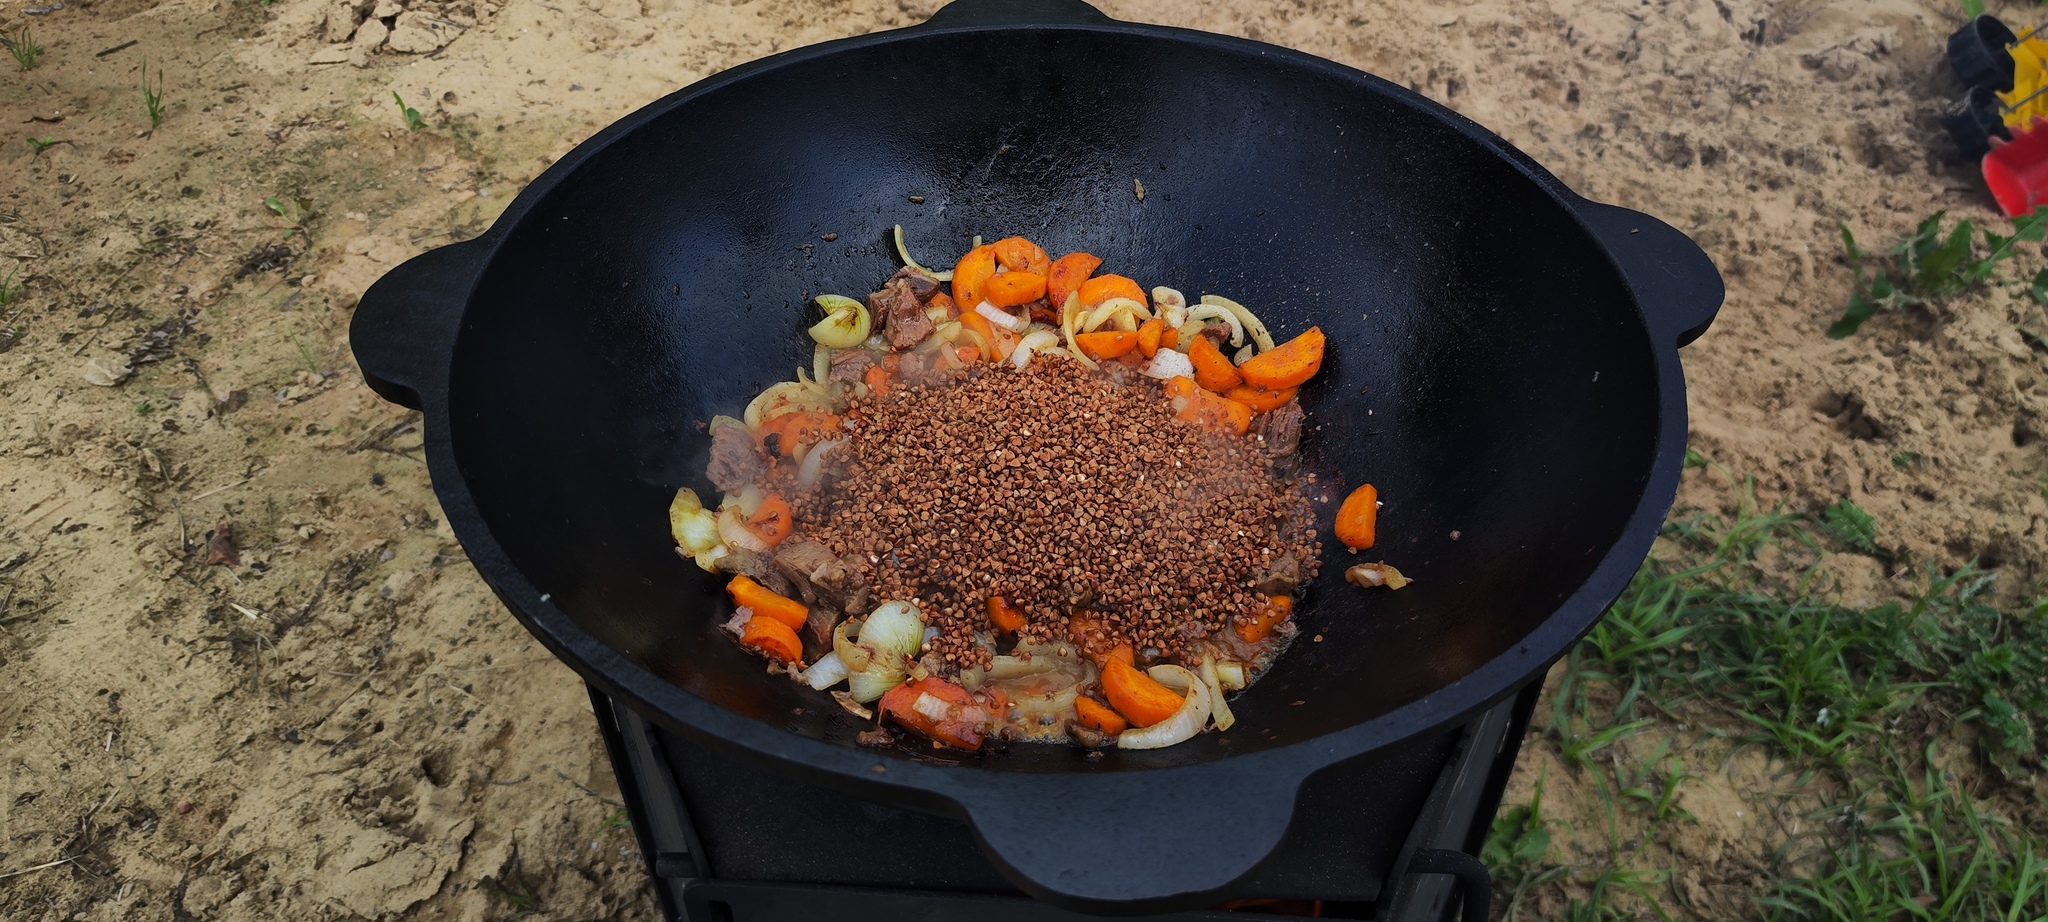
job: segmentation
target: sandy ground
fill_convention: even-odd
[[[0,849],[0,919],[652,918],[654,912],[580,685],[501,612],[440,520],[419,453],[418,416],[375,399],[356,373],[345,342],[350,308],[369,281],[417,251],[477,233],[554,157],[635,107],[717,70],[803,43],[920,21],[937,0],[65,0],[8,0],[0,25],[31,28],[46,54],[32,72],[0,66],[0,275],[19,288],[0,310]],[[1116,0],[1108,13],[1284,43],[1401,81],[1505,135],[1586,195],[1654,213],[1696,236],[1725,270],[1730,297],[1712,333],[1688,350],[1695,447],[1758,480],[1765,499],[1808,510],[1851,497],[1884,523],[1879,542],[1905,563],[1838,567],[1850,590],[1878,598],[1910,567],[1984,558],[2014,594],[2035,588],[2047,560],[2040,357],[2020,332],[2042,329],[2040,309],[2004,290],[1874,322],[1846,342],[1822,337],[1849,291],[1836,222],[1882,244],[1937,207],[1984,218],[1989,202],[1938,132],[1937,112],[1955,89],[1939,54],[1955,8],[1909,0],[1494,0],[1479,2]],[[1703,818],[1686,857],[1709,874],[1754,835],[1753,791],[1769,785],[1770,766],[1726,763],[1687,807]],[[143,104],[144,59],[167,109],[153,132]],[[427,130],[406,132],[393,91],[421,113]],[[1681,502],[1718,504],[1720,488],[1689,484]],[[1740,874],[1710,878],[1739,896]],[[2013,275],[2042,265],[2032,248]]]

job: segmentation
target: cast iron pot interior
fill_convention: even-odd
[[[365,375],[381,394],[424,409],[435,489],[475,565],[524,623],[585,677],[691,734],[867,797],[965,815],[998,865],[1034,895],[1081,909],[1155,910],[1216,899],[1280,838],[1300,779],[1329,763],[1398,743],[1514,692],[1590,626],[1644,556],[1675,488],[1686,425],[1677,347],[1708,324],[1722,296],[1718,275],[1692,242],[1655,219],[1580,199],[1498,138],[1417,95],[1346,67],[1254,42],[1107,20],[1079,3],[963,3],[919,27],[800,49],[718,75],[657,102],[599,134],[534,182],[483,238],[429,252],[394,271],[363,297],[353,339]],[[1263,682],[1231,701],[1240,724],[1169,749],[1087,761],[1078,749],[1027,745],[979,755],[860,749],[853,736],[866,725],[764,667],[715,628],[730,614],[721,582],[675,556],[664,510],[681,485],[709,498],[704,423],[810,363],[808,298],[822,292],[862,295],[896,269],[885,235],[898,222],[920,259],[946,265],[977,235],[1025,234],[1055,253],[1089,250],[1112,272],[1250,304],[1282,339],[1319,324],[1331,342],[1321,375],[1301,392],[1311,422],[1302,444],[1325,521],[1354,484],[1374,482],[1383,500],[1379,547],[1355,557],[1329,540],[1321,575],[1297,611],[1304,635]],[[1383,558],[1417,580],[1402,592],[1358,590],[1340,579],[1348,564]]]

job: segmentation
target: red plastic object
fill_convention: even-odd
[[[2011,141],[1993,141],[1991,151],[1985,155],[1981,163],[1982,174],[1991,193],[2006,216],[2013,217],[2030,212],[2038,205],[2048,202],[2048,120],[2036,115],[2024,129],[2015,127]]]

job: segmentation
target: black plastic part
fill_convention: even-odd
[[[1974,87],[1963,96],[1953,101],[1944,113],[1943,124],[1963,157],[1970,160],[1980,159],[1991,150],[1993,138],[2011,140],[2011,133],[2003,119],[2001,104],[1990,87]]]
[[[424,409],[427,460],[443,510],[477,570],[535,636],[594,685],[683,738],[765,772],[970,824],[979,849],[1013,886],[1075,910],[1162,911],[1214,903],[1270,859],[1309,777],[1364,756],[1387,758],[1482,710],[1541,674],[1622,590],[1649,549],[1676,490],[1687,430],[1678,344],[1712,314],[1711,267],[1674,233],[1588,204],[1495,135],[1407,89],[1303,53],[1225,36],[1087,18],[1076,4],[960,2],[922,26],[802,48],[721,72],[610,125],[530,183],[484,238],[409,261],[364,295],[352,336],[360,366],[382,396]],[[759,663],[714,629],[731,614],[718,582],[675,556],[663,513],[679,486],[707,493],[704,424],[810,360],[804,305],[819,291],[862,293],[896,269],[884,237],[899,222],[925,258],[943,263],[973,234],[1025,231],[1051,249],[1094,251],[1126,275],[1239,298],[1280,333],[1321,325],[1331,345],[1318,381],[1302,393],[1315,426],[1304,439],[1303,463],[1326,484],[1372,480],[1386,499],[1386,553],[1428,591],[1361,593],[1340,580],[1351,558],[1332,546],[1296,617],[1326,642],[1299,644],[1234,706],[1246,731],[1092,761],[1055,746],[973,754],[859,748],[859,723],[797,684],[765,679]],[[1090,125],[1121,124],[1127,143],[1104,149]],[[918,120],[876,120],[880,111],[918,111]],[[1012,10],[1060,12],[1055,25]],[[1146,845],[1190,842],[1171,857]]]
[[[829,900],[834,919],[884,919],[907,907],[922,907],[920,918],[963,918],[990,906],[1019,919],[1073,919],[1075,915],[1022,897],[971,844],[971,831],[956,820],[876,805],[806,784],[763,775],[712,750],[690,745],[594,692],[600,726],[606,726],[613,763],[656,888],[670,919],[779,918],[771,913],[809,906],[788,918],[823,917]],[[1326,902],[1329,917],[1404,922],[1445,919],[1454,907],[1438,866],[1416,856],[1451,850],[1435,843],[1483,843],[1541,688],[1533,683],[1515,699],[1489,710],[1463,727],[1388,758],[1341,765],[1311,778],[1275,857],[1254,874],[1237,897]],[[660,839],[696,843],[690,855],[649,850]],[[700,867],[709,879],[681,880],[683,867]],[[879,915],[846,914],[841,904],[872,907]],[[666,908],[696,905],[695,915]]]
[[[684,890],[685,919],[689,922],[792,922],[796,920],[830,920],[834,922],[1094,922],[1102,918],[1048,906],[1022,897],[844,886],[778,884],[714,879],[693,881]],[[1149,922],[1299,922],[1299,917],[1252,912],[1201,910],[1141,917]]]
[[[2014,84],[2015,62],[2009,49],[2018,42],[2014,32],[2000,20],[1990,15],[1980,15],[1970,20],[1949,37],[1947,44],[1947,57],[1959,81],[1967,88],[1983,88],[2008,93]]]
[[[1490,876],[1479,859],[1465,852],[1440,848],[1420,849],[1412,858],[1408,867],[1409,873],[1418,875],[1439,874],[1453,876],[1457,881],[1462,907],[1460,917],[1464,922],[1485,922],[1489,919],[1492,887]]]

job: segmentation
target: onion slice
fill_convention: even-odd
[[[825,453],[846,444],[847,439],[841,438],[818,443],[808,451],[800,465],[797,477],[800,486],[805,489],[810,489],[816,486],[822,475]]]
[[[975,312],[986,319],[997,328],[1014,333],[1021,332],[1030,325],[1029,317],[1019,317],[1001,309],[989,302],[984,301],[974,307]]]
[[[1214,319],[1227,324],[1233,332],[1228,341],[1234,346],[1241,346],[1245,344],[1246,331],[1240,319],[1232,312],[1218,305],[1205,304],[1189,309],[1188,315],[1191,321]]]
[[[739,502],[734,501],[722,505],[717,516],[717,528],[720,539],[729,546],[759,553],[767,553],[771,548],[766,542],[745,527]]]
[[[1275,343],[1266,325],[1255,315],[1241,304],[1233,300],[1216,295],[1204,295],[1201,299],[1201,304],[1221,306],[1234,315],[1262,352],[1275,348]]]
[[[1179,709],[1167,719],[1148,727],[1127,729],[1118,736],[1117,746],[1126,749],[1157,749],[1177,744],[1191,738],[1200,731],[1211,715],[1211,696],[1207,685],[1183,667],[1161,664],[1147,670],[1150,677],[1171,689],[1185,692],[1185,697]]]
[[[1393,566],[1382,563],[1363,563],[1355,565],[1346,570],[1345,575],[1346,580],[1359,586],[1369,588],[1384,586],[1393,590],[1398,590],[1413,582]]]
[[[1061,308],[1062,328],[1068,349],[1079,362],[1089,369],[1098,369],[1099,365],[1086,355],[1078,346],[1075,339],[1075,331],[1082,309],[1080,305],[1078,292],[1071,293]]]
[[[1214,726],[1220,731],[1228,730],[1235,722],[1234,714],[1230,710],[1224,697],[1224,692],[1213,657],[1204,655],[1200,668],[1200,677],[1211,696],[1212,711],[1211,715]]]
[[[893,228],[892,234],[895,247],[900,258],[907,267],[925,274],[941,282],[950,282],[954,273],[950,270],[938,271],[931,270],[921,265],[909,255],[904,239],[903,231],[901,225],[897,224]]]
[[[803,679],[813,690],[823,690],[848,678],[849,672],[845,662],[834,652],[825,654],[804,671]]]
[[[1140,370],[1144,375],[1162,380],[1169,380],[1175,377],[1193,377],[1195,372],[1191,359],[1184,353],[1175,350],[1161,348]]]
[[[820,345],[836,348],[855,348],[871,334],[871,318],[866,305],[849,297],[828,294],[818,296],[815,300],[826,316],[808,329],[811,338]]]

